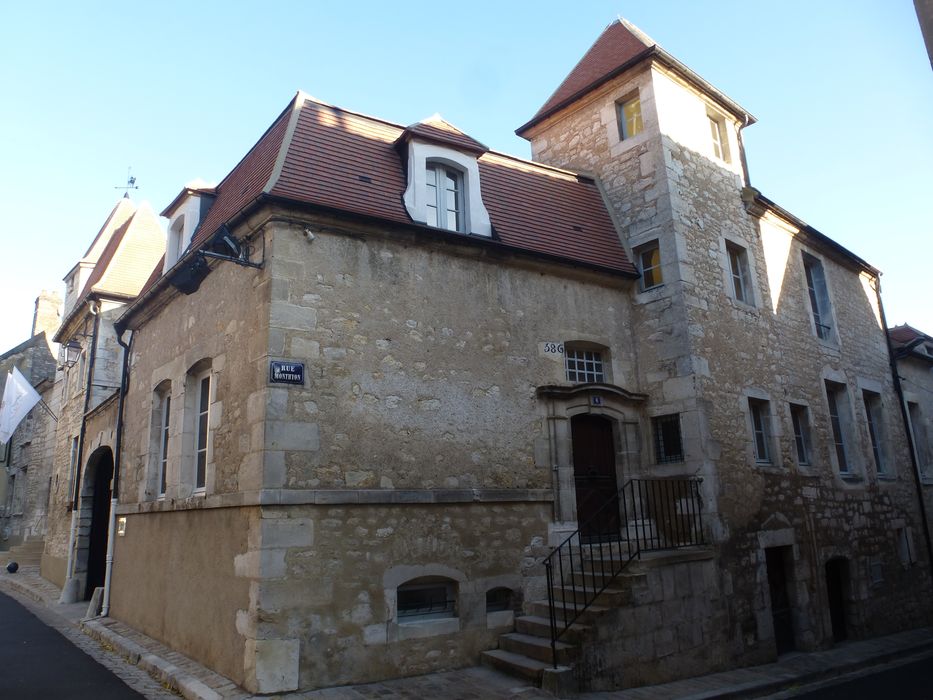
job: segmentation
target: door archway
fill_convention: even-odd
[[[106,570],[106,556],[113,471],[113,453],[109,447],[101,447],[93,453],[88,461],[85,477],[81,508],[83,517],[90,517],[90,524],[86,541],[87,552],[86,565],[86,578],[84,599],[89,601],[95,589],[104,585]]]

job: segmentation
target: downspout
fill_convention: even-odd
[[[108,525],[108,534],[106,558],[105,580],[101,612],[101,616],[106,617],[109,613],[113,555],[115,536],[115,521],[119,490],[123,429],[123,420],[125,397],[128,388],[129,376],[129,364],[131,347],[135,334],[131,333],[129,342],[123,342],[123,331],[119,330],[116,340],[123,349],[123,358],[118,408],[114,449],[114,466],[111,498]]]
[[[76,544],[76,536],[84,447],[86,431],[86,415],[88,411],[92,395],[92,381],[99,333],[100,315],[100,309],[96,302],[88,301],[88,310],[94,317],[94,321],[90,351],[85,381],[86,385],[75,468],[75,480],[72,507],[72,515],[69,534],[68,555],[65,582],[59,599],[59,603],[75,603],[78,599],[78,580],[73,576],[74,552]]]
[[[917,492],[924,535],[927,549],[929,565],[933,576],[933,546],[923,494],[919,465],[917,459],[908,413],[896,361],[896,355],[892,347],[880,293],[880,278],[876,277],[875,289],[881,318],[882,327],[885,337],[895,390],[900,407],[901,415],[907,439],[915,485]]]
[[[736,133],[739,149],[740,160],[744,177],[744,187],[751,187],[750,179],[747,160],[746,153],[742,136],[742,130],[748,126],[751,120],[748,114],[744,114],[744,123],[740,125]]]

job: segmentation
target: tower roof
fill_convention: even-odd
[[[620,18],[608,25],[599,37],[530,121],[517,129],[515,133],[522,135],[533,126],[571,104],[604,83],[645,59],[653,58],[674,69],[689,81],[720,102],[729,110],[750,124],[756,120],[749,113],[667,52],[650,37],[628,21]]]

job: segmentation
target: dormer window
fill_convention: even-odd
[[[428,162],[426,170],[426,186],[427,190],[426,201],[427,225],[454,231],[464,231],[464,192],[463,175],[457,170],[439,163]]]
[[[395,144],[397,148],[404,151],[407,168],[407,183],[403,198],[404,205],[413,222],[443,230],[488,237],[492,237],[492,228],[488,212],[483,204],[478,160],[488,149],[440,118],[436,116],[406,128]]]

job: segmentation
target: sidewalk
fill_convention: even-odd
[[[585,693],[578,696],[581,700],[702,700],[762,697],[790,688],[822,681],[907,656],[933,652],[933,628],[927,627],[869,640],[845,643],[826,651],[788,654],[771,664],[722,672],[665,684],[612,692]],[[38,566],[23,566],[15,575],[0,569],[0,590],[12,590],[43,604],[51,611],[84,631],[189,700],[240,700],[253,697],[228,680],[154,640],[111,618],[83,619],[88,604],[58,605],[59,588],[39,576]],[[282,695],[283,700],[435,700],[534,700],[552,698],[551,694],[483,666],[377,683]]]

